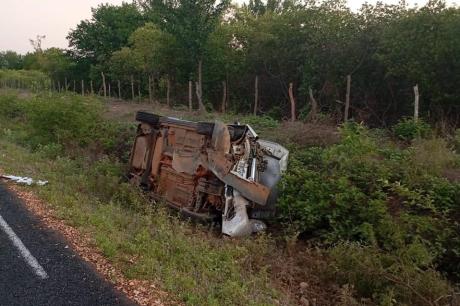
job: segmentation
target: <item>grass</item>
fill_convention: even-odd
[[[62,158],[51,160],[43,157],[39,152],[33,153],[24,148],[1,139],[0,144],[1,157],[0,168],[9,173],[49,180],[49,185],[42,187],[32,187],[37,194],[54,208],[59,217],[95,238],[97,245],[110,260],[130,278],[151,279],[157,280],[167,290],[174,293],[186,303],[192,305],[268,305],[273,304],[274,299],[282,299],[280,292],[274,289],[264,266],[247,269],[256,258],[265,256],[270,249],[265,236],[243,240],[222,239],[213,231],[190,225],[167,212],[162,208],[151,205],[129,185],[118,182],[119,176],[107,174],[120,172],[119,165],[114,166],[107,160],[100,161],[95,165],[86,165],[81,161]],[[98,172],[106,169],[105,174],[98,177],[98,186],[95,186],[94,172]],[[136,258],[133,264],[130,258]]]
[[[444,139],[436,138],[394,141],[388,131],[370,130],[361,125],[351,124],[342,128],[340,136],[336,127],[317,124],[279,122],[268,117],[239,116],[240,122],[252,124],[262,137],[280,142],[292,148],[289,170],[282,185],[280,203],[281,223],[271,224],[272,233],[238,240],[222,237],[214,229],[188,223],[159,205],[154,205],[132,186],[121,181],[130,141],[134,132],[131,121],[138,106],[116,105],[125,108],[121,115],[109,104],[108,120],[102,117],[101,100],[70,95],[44,95],[21,97],[11,93],[0,97],[0,168],[12,174],[48,180],[50,184],[43,187],[33,187],[36,194],[51,205],[62,219],[89,234],[108,259],[129,278],[153,279],[188,305],[248,305],[297,304],[306,299],[319,305],[376,305],[415,305],[436,304],[443,295],[450,297],[455,289],[446,279],[447,273],[456,278],[459,240],[454,231],[458,229],[458,197],[460,186],[441,177],[446,168],[458,166],[458,156]],[[202,116],[181,111],[156,108],[156,113],[200,121],[218,119],[230,123],[235,115],[209,114]],[[298,241],[299,233],[304,240]]]

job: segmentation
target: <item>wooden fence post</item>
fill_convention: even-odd
[[[118,90],[118,98],[121,100],[122,99],[121,94],[121,84],[120,80],[117,80]]]
[[[130,77],[131,85],[132,101],[136,100],[135,99],[134,86],[134,78],[132,74]]]
[[[68,81],[66,76],[65,78],[65,90],[67,93],[68,89]]]
[[[259,80],[258,75],[256,75],[255,80],[255,87],[254,104],[254,109],[253,113],[255,117],[257,115],[258,105],[258,86]]]
[[[138,102],[140,103],[142,99],[141,92],[141,85],[142,81],[140,78],[138,85]]]
[[[419,118],[419,91],[418,84],[416,84],[413,88],[415,97],[414,106],[414,121],[417,122]]]
[[[84,96],[85,95],[85,91],[84,80],[81,80],[81,95]]]
[[[345,105],[344,122],[347,122],[349,117],[350,100],[351,82],[351,75],[347,75],[347,88]]]
[[[222,113],[224,113],[226,112],[226,108],[227,92],[227,88],[226,81],[222,81],[223,93],[222,99],[222,103],[221,110],[222,108]]]
[[[296,119],[296,107],[295,100],[293,92],[293,84],[292,81],[289,85],[289,95],[291,107],[291,120],[293,123]]]
[[[317,113],[318,104],[315,98],[314,97],[313,92],[310,86],[309,90],[309,94],[311,102],[311,109],[309,115],[309,120],[314,121],[312,122],[316,121]]]
[[[108,82],[108,94],[109,100],[111,97],[111,84],[112,83]]]
[[[153,76],[149,75],[148,82],[148,88],[149,100],[149,104],[150,104],[154,103],[152,101],[152,77]]]
[[[101,73],[102,81],[103,82],[102,86],[103,84],[103,90],[105,100],[107,97],[107,93],[106,82],[105,75],[102,71]]]
[[[199,85],[199,82],[195,82],[196,89],[196,93],[198,101],[199,108],[199,112],[203,114],[207,113],[207,112],[202,100],[202,94],[201,89]]]
[[[170,79],[168,74],[167,81],[167,106],[170,107]]]
[[[193,108],[193,104],[192,106],[193,100],[193,93],[192,95],[193,88],[193,84],[191,80],[189,80],[189,85],[188,98],[189,108],[189,112],[192,112]]]
[[[93,81],[91,78],[90,82],[90,86],[91,94],[94,95],[94,92]]]

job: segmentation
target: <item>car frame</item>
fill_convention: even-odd
[[[130,158],[128,175],[131,182],[145,191],[155,200],[163,201],[169,206],[179,210],[184,216],[204,221],[217,221],[222,224],[222,232],[227,235],[237,237],[264,230],[266,226],[263,221],[272,218],[276,213],[277,184],[286,168],[289,154],[287,149],[276,143],[260,139],[250,125],[234,124],[225,124],[219,121],[211,122],[195,122],[169,117],[160,116],[142,111],[136,114],[136,119],[139,123]]]

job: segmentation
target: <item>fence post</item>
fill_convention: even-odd
[[[85,91],[84,80],[81,80],[81,95],[84,96],[85,95]]]
[[[131,85],[132,101],[136,100],[135,99],[134,86],[134,79],[132,74],[130,77]]]
[[[257,115],[258,105],[258,86],[259,80],[258,75],[256,75],[255,80],[255,87],[254,104],[254,109],[253,113],[255,117]]]
[[[167,106],[170,107],[170,79],[168,74],[167,81]]]
[[[142,99],[141,92],[141,85],[142,81],[140,78],[138,85],[138,102],[140,103]]]
[[[191,80],[189,80],[189,93],[188,91],[189,99],[189,111],[192,112],[193,108],[193,92],[192,94],[193,90],[193,84]]]
[[[101,72],[102,79],[103,83],[103,87],[104,97],[106,100],[107,96],[106,81],[105,76],[103,72]]]
[[[318,104],[315,98],[314,97],[313,92],[310,86],[309,89],[309,94],[311,102],[311,109],[309,115],[308,114],[309,120],[310,120],[314,122],[316,121],[317,114]]]
[[[227,92],[227,85],[226,81],[222,81],[223,92],[222,103],[222,107],[221,105],[222,111],[222,113],[224,113],[226,112],[226,108]]]
[[[419,91],[418,84],[416,84],[413,89],[414,91],[415,98],[414,105],[414,121],[417,122],[419,118]]]
[[[348,122],[350,104],[350,100],[351,82],[351,75],[347,75],[347,88],[345,105],[344,122]]]
[[[293,92],[293,84],[292,81],[289,85],[289,95],[291,107],[291,120],[293,123],[296,119],[296,107],[295,100]]]
[[[120,80],[117,80],[118,90],[118,98],[121,100],[122,99],[121,94],[121,84]]]

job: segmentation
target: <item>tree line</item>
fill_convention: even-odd
[[[87,90],[92,83],[93,90],[126,98],[141,97],[176,105],[184,105],[202,110],[230,111],[269,115],[277,119],[292,118],[307,120],[322,116],[349,118],[380,126],[391,124],[403,116],[412,115],[415,85],[419,91],[420,115],[430,120],[447,119],[456,125],[459,119],[460,81],[460,8],[447,6],[444,1],[434,0],[422,7],[409,7],[403,2],[396,5],[378,4],[374,5],[364,4],[359,11],[353,12],[340,0],[322,2],[289,0],[252,0],[241,6],[232,3],[228,0],[139,0],[117,6],[105,4],[92,9],[92,19],[82,21],[68,34],[69,50],[53,48],[42,50],[40,36],[32,40],[35,50],[23,56],[10,51],[0,53],[0,67],[11,69],[33,69],[45,71],[60,86],[72,80],[83,81]]]

